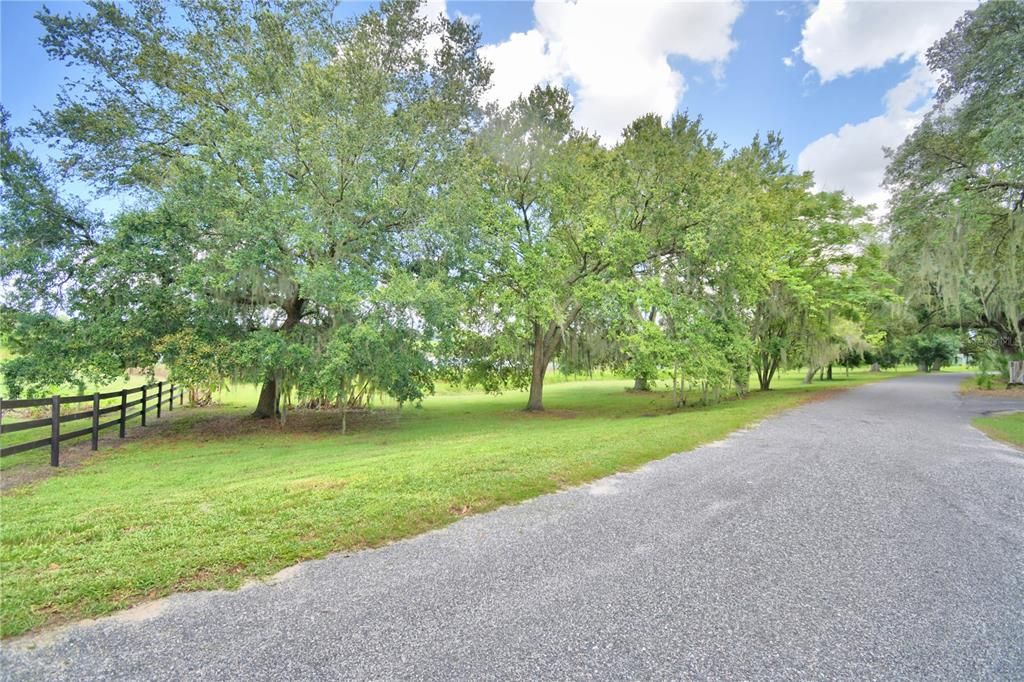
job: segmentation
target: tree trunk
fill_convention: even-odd
[[[927,362],[918,362],[917,369],[917,371],[922,372],[927,372],[929,371],[929,367]]]
[[[802,383],[805,384],[811,384],[813,380],[814,376],[818,370],[816,367],[811,366],[806,373]]]
[[[827,367],[827,374],[826,378],[831,381],[833,378],[833,367],[830,363]]]
[[[538,412],[544,410],[543,403],[543,383],[546,370],[546,366],[540,366],[534,365],[531,380],[528,404],[525,411]]]
[[[268,377],[263,384],[256,409],[251,416],[261,419],[267,419],[275,417],[277,413],[276,407],[277,397],[277,388],[276,381],[273,377]]]
[[[873,373],[877,373],[881,371],[879,363],[875,362],[871,366],[869,371]]]
[[[526,411],[543,411],[543,383],[550,356],[547,351],[546,335],[538,322],[533,323],[534,331],[534,343],[532,363],[532,372],[529,398]]]
[[[529,398],[526,410],[534,412],[544,410],[543,403],[543,383],[546,370],[546,366],[540,366],[534,365],[531,380]]]
[[[634,385],[632,390],[638,392],[647,392],[652,391],[648,379],[645,377],[637,376],[634,380]]]
[[[277,417],[283,417],[278,407],[278,393],[276,380],[271,373],[265,381],[262,387],[256,410],[251,415],[261,419]],[[286,333],[300,323],[302,317],[305,300],[297,294],[282,305],[287,317],[277,331]]]
[[[673,387],[674,405],[677,409],[685,404],[685,378],[679,374],[678,358],[674,361],[673,372]]]
[[[758,368],[757,372],[759,383],[759,387],[761,391],[766,391],[770,390],[770,386],[778,365],[777,359],[772,358],[762,363],[762,367]]]

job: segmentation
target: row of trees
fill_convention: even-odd
[[[4,364],[5,383],[15,391],[75,380],[100,379],[163,361],[180,382],[211,389],[229,376],[263,383],[257,415],[281,414],[283,395],[310,405],[358,405],[380,392],[402,402],[419,401],[439,378],[498,389],[529,388],[528,410],[542,410],[545,373],[555,364],[567,372],[609,366],[634,377],[638,391],[669,379],[681,404],[689,388],[708,398],[745,390],[752,369],[764,390],[784,366],[805,365],[809,378],[842,359],[886,346],[908,317],[875,227],[864,210],[840,193],[815,192],[811,175],[795,173],[772,133],[730,153],[697,118],[644,116],[631,123],[613,149],[573,125],[570,96],[562,88],[540,87],[503,109],[481,105],[491,69],[478,55],[479,33],[467,22],[423,17],[415,3],[389,2],[350,21],[338,22],[328,1],[183,3],[172,12],[159,3],[94,3],[88,17],[40,14],[50,55],[88,68],[93,77],[70,86],[28,132],[55,145],[61,176],[57,178],[18,144],[3,115],[3,319],[15,357]],[[126,199],[130,206],[109,221],[53,189],[69,176]],[[912,227],[897,231],[902,266],[912,267]],[[893,183],[911,182],[894,170]]]

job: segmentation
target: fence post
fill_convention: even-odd
[[[122,389],[121,396],[119,428],[119,438],[125,438],[126,418],[127,389]]]
[[[60,395],[53,395],[51,402],[51,449],[50,464],[53,468],[59,466],[60,407]]]
[[[174,386],[173,382],[170,386],[170,389],[168,405],[169,411],[173,411],[174,397]]]
[[[179,405],[183,406],[184,397],[185,391],[183,387],[180,392],[180,396]]]
[[[93,398],[92,433],[91,431],[91,450],[95,451],[98,450],[99,422],[99,418],[100,402],[99,393],[94,393]]]
[[[156,415],[158,419],[161,417],[161,406],[163,401],[162,388],[162,382],[158,382],[158,391],[156,409]]]
[[[147,394],[147,387],[143,384],[141,391],[141,409],[140,413],[141,419],[141,426],[146,427]]]

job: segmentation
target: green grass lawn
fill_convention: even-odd
[[[972,424],[993,438],[1024,448],[1024,412],[982,417],[974,419]]]
[[[525,394],[514,392],[496,396],[450,389],[425,401],[421,409],[386,409],[350,422],[350,434],[341,436],[336,413],[297,414],[283,427],[244,418],[255,393],[239,388],[237,404],[202,410],[187,410],[147,436],[101,452],[80,466],[2,494],[0,623],[4,637],[67,620],[103,614],[175,591],[237,586],[248,578],[266,576],[297,562],[336,551],[368,547],[444,525],[464,516],[574,485],[708,442],[826,390],[893,376],[859,371],[831,382],[800,386],[800,371],[779,378],[774,390],[711,406],[671,410],[669,395],[627,393],[628,382],[617,380],[555,382],[546,389],[546,414],[523,413]]]

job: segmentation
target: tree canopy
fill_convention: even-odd
[[[928,65],[940,80],[935,107],[891,157],[886,182],[893,195],[890,219],[895,262],[909,300],[922,309],[924,316],[942,326],[993,333],[1002,350],[1022,352],[1024,316],[1024,2],[989,2],[965,14],[952,30],[927,51]]]
[[[101,246],[122,255],[122,263],[104,263],[106,275],[159,286],[161,297],[189,310],[160,318],[178,329],[194,329],[201,317],[216,337],[224,367],[265,383],[257,414],[270,416],[285,385],[337,396],[367,382],[403,401],[419,399],[431,385],[423,354],[442,310],[432,278],[447,273],[424,232],[434,206],[444,195],[446,169],[479,118],[478,97],[490,73],[476,54],[478,35],[466,22],[423,19],[413,3],[387,2],[352,21],[339,24],[333,17],[334,4],[314,0],[288,3],[182,3],[174,15],[162,4],[94,2],[88,18],[42,13],[46,47],[54,57],[89,65],[94,78],[62,92],[56,108],[37,121],[36,133],[59,141],[70,173],[103,187],[131,190],[151,214],[129,226],[120,216]],[[136,325],[132,312],[144,308],[158,314],[161,302],[119,301],[117,309],[99,312],[91,296],[107,288],[81,270],[63,266],[76,296],[64,310],[74,317],[113,320],[126,329]],[[142,222],[171,218],[180,228],[165,233],[176,243],[142,241]],[[69,267],[67,239],[53,248],[35,241],[36,259],[64,257]],[[19,229],[69,230],[43,216]],[[95,239],[81,243],[79,260],[96,262]],[[346,370],[325,384],[322,367]],[[21,267],[17,281],[31,280],[31,270]],[[372,364],[354,359],[370,352]]]

